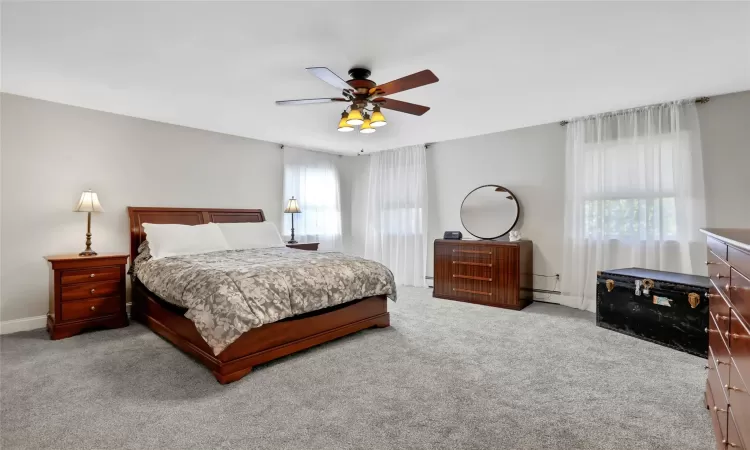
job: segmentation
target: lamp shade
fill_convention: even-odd
[[[367,134],[373,133],[376,131],[374,127],[373,129],[371,125],[371,120],[370,118],[366,116],[364,121],[360,128],[360,133]]]
[[[348,119],[346,121],[347,124],[352,126],[359,125],[363,124],[364,121],[360,110],[356,109],[353,108],[348,115]]]
[[[97,194],[91,191],[92,190],[88,190],[83,192],[77,205],[74,209],[74,212],[103,212],[104,210],[99,202]]]
[[[347,123],[348,115],[346,112],[344,112],[338,125],[338,131],[343,132],[349,132],[354,130],[353,126],[352,126]]]
[[[288,202],[287,206],[284,211],[286,213],[301,213],[301,209],[300,208],[297,200],[293,196]]]
[[[379,106],[376,106],[371,117],[371,121],[370,126],[373,127],[379,127],[384,126],[387,124],[386,120],[384,116],[381,112]]]

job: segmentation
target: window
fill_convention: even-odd
[[[295,239],[301,242],[320,242],[320,248],[330,250],[340,250],[342,245],[341,234],[341,218],[339,192],[339,179],[338,172],[333,164],[324,160],[309,164],[285,164],[284,181],[285,200],[293,196],[297,198],[302,213],[294,214]],[[284,214],[284,233],[288,236],[292,227],[292,214]]]
[[[673,165],[674,139],[668,135],[654,143],[652,138],[650,142],[634,140],[626,143],[614,141],[588,145],[585,150],[583,175],[590,181],[584,181],[584,235],[590,239],[614,239],[626,241],[656,240],[661,241],[677,239],[677,219]],[[649,170],[638,170],[637,167],[649,167]]]

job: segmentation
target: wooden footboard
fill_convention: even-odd
[[[180,313],[165,305],[138,280],[133,279],[131,318],[144,324],[185,352],[191,354],[209,368],[220,383],[225,384],[238,380],[251,371],[254,366],[300,351],[367,328],[376,327],[388,327],[390,323],[386,296],[369,297],[307,315],[265,325],[245,333],[216,357],[200,335],[192,322]]]

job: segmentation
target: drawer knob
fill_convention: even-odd
[[[715,406],[714,405],[713,410],[716,412],[722,412],[726,413],[727,411],[726,409],[722,409]]]
[[[91,311],[95,311],[96,307],[95,306],[91,306],[90,309]]]
[[[92,288],[90,291],[91,294],[94,294],[95,293],[95,289]]]
[[[90,278],[94,278],[95,276],[95,275],[93,272],[91,275],[90,273]]]

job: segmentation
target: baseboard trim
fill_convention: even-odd
[[[4,321],[0,322],[0,334],[8,334],[22,331],[26,331],[38,329],[47,327],[46,326],[47,315],[31,317],[26,318]]]
[[[581,298],[572,296],[560,295],[555,296],[551,296],[547,299],[545,299],[545,302],[553,303],[577,309],[580,309],[592,312],[596,312],[596,305],[595,301],[586,301],[582,302]]]

